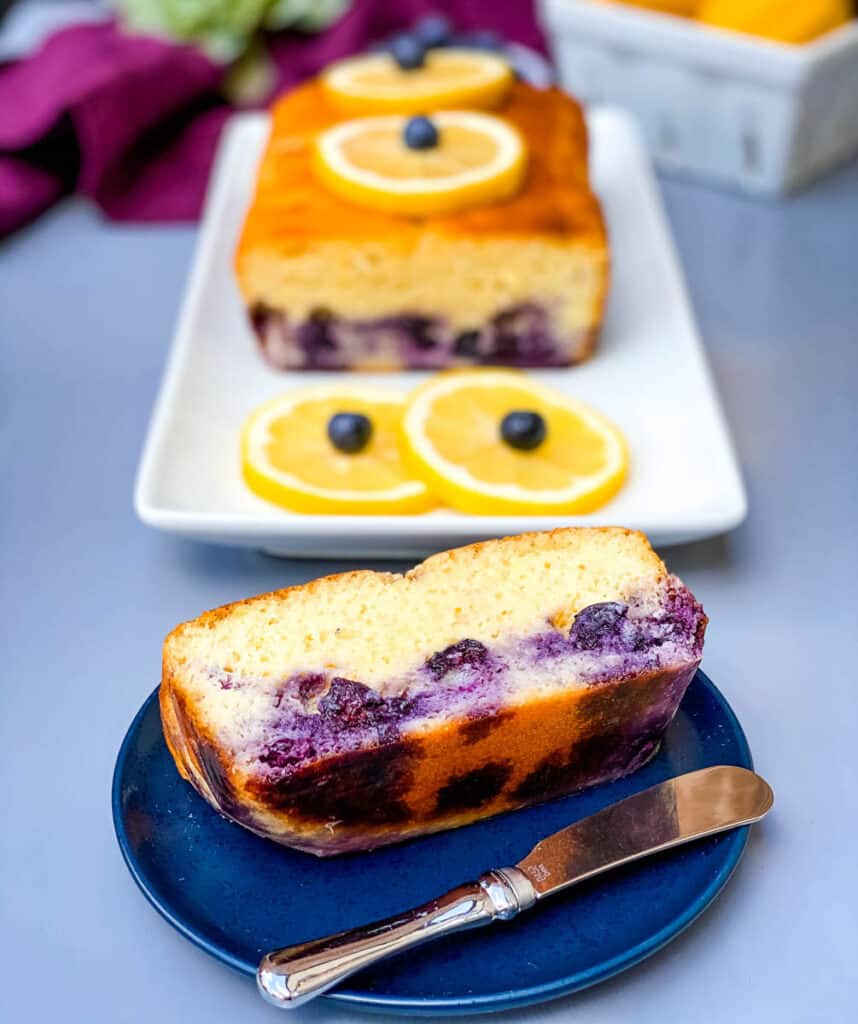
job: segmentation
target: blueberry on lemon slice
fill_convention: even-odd
[[[595,410],[516,371],[501,370],[449,371],[431,378],[411,395],[402,418],[402,445],[407,465],[449,506],[474,515],[584,513],[598,509],[617,493],[627,476],[628,460],[626,444],[620,429]]]
[[[429,117],[396,115],[358,118],[338,123],[316,136],[312,164],[317,177],[328,189],[350,202],[395,215],[420,217],[449,215],[474,206],[497,203],[518,193],[526,174],[527,158],[526,145],[517,130],[505,119],[476,111],[441,111]]]
[[[437,504],[425,484],[406,469],[399,445],[399,425],[405,402],[402,396],[386,390],[344,385],[299,390],[276,399],[256,410],[245,423],[241,441],[242,473],[247,484],[258,496],[286,508],[303,513],[380,514],[414,514],[426,511]]]

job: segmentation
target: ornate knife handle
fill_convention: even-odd
[[[298,1006],[320,994],[354,973],[378,961],[452,932],[484,925],[498,919],[507,920],[534,904],[537,895],[526,876],[515,867],[486,872],[476,882],[465,884],[411,911],[362,927],[269,953],[262,960],[257,971],[257,984],[264,998],[272,1004],[285,1008]]]

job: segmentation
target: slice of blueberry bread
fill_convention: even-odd
[[[219,812],[260,834],[319,856],[364,849],[447,828],[624,776],[652,757],[699,663],[707,619],[695,598],[663,565],[642,534],[617,528],[571,529],[491,541],[435,555],[405,575],[360,571],[329,577],[220,608],[176,628],[165,642],[160,702],[165,735],[180,772]]]

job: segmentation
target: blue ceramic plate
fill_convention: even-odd
[[[490,868],[514,864],[542,837],[617,800],[677,774],[721,763],[753,767],[745,737],[728,703],[704,674],[697,672],[657,757],[632,777],[581,794],[463,828],[376,851],[325,860],[277,846],[220,817],[179,777],[164,742],[155,691],[137,714],[119,752],[113,783],[113,815],[120,847],[134,879],[157,910],[184,935],[214,957],[251,976],[262,954],[273,948],[329,934],[408,909]],[[372,1009],[413,1015],[482,1012],[540,1002],[595,984],[637,963],[670,941],[704,910],[727,881],[747,844],[747,827],[655,857],[567,891],[509,922],[486,927],[424,947],[419,953],[366,970],[326,997]]]

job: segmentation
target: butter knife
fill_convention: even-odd
[[[495,869],[417,908],[376,923],[268,953],[257,968],[258,988],[265,999],[278,1007],[293,1008],[307,1002],[358,971],[378,961],[450,933],[512,918],[539,900],[603,872],[675,846],[760,820],[773,805],[773,793],[767,782],[750,770],[732,766],[716,766],[681,775],[613,804],[541,840],[515,867]]]

